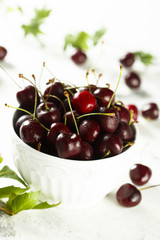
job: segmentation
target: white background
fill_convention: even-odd
[[[45,61],[48,67],[58,78],[67,80],[77,84],[84,84],[85,80],[85,73],[88,68],[95,65],[98,73],[103,73],[102,83],[111,83],[113,89],[118,79],[119,71],[119,58],[128,51],[136,51],[140,50],[149,52],[155,56],[154,65],[146,67],[139,63],[134,64],[134,69],[140,74],[142,81],[141,89],[135,92],[128,89],[123,80],[126,73],[124,69],[120,87],[116,95],[127,103],[135,103],[140,110],[142,105],[152,101],[157,102],[160,108],[159,88],[160,90],[160,35],[159,31],[160,27],[159,0],[136,0],[132,1],[122,0],[76,1],[71,0],[63,1],[18,1],[0,0],[0,45],[6,47],[8,53],[4,61],[0,62],[14,80],[23,85],[21,81],[18,77],[19,72],[29,77],[34,73],[38,79],[40,74],[43,61]],[[49,210],[34,212],[33,211],[23,212],[13,217],[8,217],[5,215],[0,215],[0,238],[11,239],[41,239],[72,240],[97,239],[102,240],[106,239],[111,240],[118,239],[129,240],[156,240],[160,239],[160,232],[159,225],[160,221],[159,208],[160,193],[159,188],[147,190],[143,194],[143,200],[139,206],[129,209],[122,208],[116,203],[115,196],[116,189],[105,198],[100,204],[88,209],[78,210],[63,210],[56,208]],[[137,162],[142,162],[152,168],[153,174],[150,184],[156,184],[160,183],[159,171],[160,167],[160,155],[159,146],[160,124],[159,120],[152,122],[148,122],[139,117],[139,125],[141,136],[141,143],[139,147],[140,152]],[[0,70],[0,150],[5,162],[14,167],[10,150],[9,132],[10,116],[12,109],[6,109],[4,106],[5,103],[16,105],[15,94],[19,89],[4,72]],[[71,48],[64,52],[63,49],[65,35],[69,33],[76,33],[80,31],[85,31],[91,34],[102,27],[104,27],[108,30],[103,39],[104,45],[100,44],[88,51],[88,62],[83,66],[77,66],[70,60]],[[34,37],[30,36],[25,37],[21,28],[21,24],[27,24],[34,14],[34,8],[41,8],[46,4],[47,9],[51,7],[52,11],[50,16],[42,27],[45,34],[39,38],[44,44],[43,48],[40,44]],[[19,5],[23,8],[24,15],[17,11],[7,12],[7,7],[11,7],[15,8]],[[52,77],[47,74],[47,78]],[[126,181],[130,181],[127,177]],[[3,184],[7,183],[2,181]]]

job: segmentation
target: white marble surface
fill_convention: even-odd
[[[69,60],[69,52],[64,54],[62,47],[65,34],[74,31],[79,31],[84,30],[93,32],[103,25],[108,29],[100,58],[96,66],[97,71],[103,73],[103,78],[102,82],[110,82],[114,89],[119,73],[119,66],[118,59],[127,50],[148,50],[156,56],[156,62],[153,66],[146,68],[139,64],[135,65],[135,69],[141,74],[142,82],[142,86],[140,90],[135,92],[129,90],[125,85],[123,79],[126,70],[124,70],[122,80],[116,96],[127,104],[132,103],[137,105],[140,110],[144,103],[153,101],[157,102],[160,108],[160,99],[159,95],[160,83],[160,58],[158,50],[160,39],[157,29],[160,23],[160,18],[158,12],[158,1],[135,1],[131,4],[127,1],[94,1],[83,1],[78,5],[74,0],[62,1],[48,2],[48,6],[53,8],[53,13],[47,23],[45,28],[46,34],[41,38],[46,45],[42,48],[32,37],[24,38],[21,30],[19,26],[26,19],[15,13],[6,14],[4,10],[6,6],[17,6],[18,2],[6,1],[0,0],[0,45],[4,45],[8,50],[8,54],[4,62],[0,63],[16,81],[20,81],[18,77],[18,73],[23,73],[28,76],[34,73],[38,77],[41,70],[42,62],[46,61],[47,65],[57,77],[63,79],[80,84],[84,84],[85,80],[85,72],[88,67],[94,65],[97,59],[96,57],[99,52],[99,46],[89,51],[89,62],[83,67],[77,67]],[[57,207],[49,210],[36,210],[24,211],[12,217],[6,215],[0,212],[0,239],[11,240],[30,239],[39,240],[44,239],[48,240],[52,239],[61,240],[82,240],[86,239],[91,240],[102,240],[106,239],[111,240],[119,239],[128,240],[160,240],[160,207],[159,203],[160,199],[160,188],[154,188],[142,192],[142,202],[137,206],[133,208],[124,208],[118,205],[115,198],[116,189],[112,192],[101,202],[95,206],[87,209],[75,210],[65,210]],[[149,123],[140,116],[139,123],[141,138],[139,149],[140,151],[137,161],[145,164],[152,168],[153,175],[148,185],[156,184],[160,184],[160,150],[159,146],[160,142],[160,119]],[[10,115],[12,110],[4,107],[5,103],[16,105],[15,95],[18,88],[7,76],[0,68],[0,152],[4,159],[4,163],[15,169],[11,153],[9,130]],[[22,6],[31,15],[31,9],[36,6],[36,1],[31,1],[27,7],[25,1],[22,1]],[[8,180],[0,179],[0,187],[8,184]],[[38,1],[40,6],[45,1]],[[126,174],[126,182],[130,181]]]

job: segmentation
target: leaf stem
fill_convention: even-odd
[[[14,215],[16,213],[13,213],[13,212],[6,209],[2,207],[0,207],[0,211],[1,210],[8,214],[9,215]]]

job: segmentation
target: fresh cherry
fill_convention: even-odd
[[[111,89],[107,88],[97,88],[93,93],[93,94],[96,98],[98,105],[102,107],[107,107],[109,102],[110,102],[111,98],[113,94],[113,91]],[[112,104],[114,102],[115,98],[115,96],[112,100]]]
[[[41,126],[39,122],[34,119],[27,119],[29,120],[25,120],[21,125],[19,130],[20,138],[26,143],[33,146],[37,144],[42,141],[46,134],[46,130]]]
[[[119,204],[125,207],[133,207],[137,205],[141,202],[142,196],[140,191],[134,186],[131,184],[127,183],[123,185],[118,189],[118,190],[116,194],[117,202],[118,200]]]
[[[72,59],[74,63],[78,64],[82,64],[86,61],[87,57],[85,53],[80,50],[76,50],[78,51],[73,55],[71,56],[71,60]]]
[[[144,165],[140,164],[134,164],[132,168],[131,167],[130,172],[129,174],[131,179],[133,183],[139,186],[141,186],[147,183],[151,177],[152,176],[152,172],[150,168]]]
[[[15,124],[15,130],[17,134],[18,135],[19,135],[19,131],[21,124],[26,120],[34,118],[30,115],[23,115],[19,117]]]
[[[116,155],[121,153],[123,149],[123,142],[121,138],[117,135],[113,133],[109,138],[107,142],[108,148],[110,150],[111,154]]]
[[[116,131],[116,135],[118,135],[122,140],[122,141],[126,143],[126,142],[131,141],[134,139],[134,134],[133,129],[130,125],[123,121],[120,121],[118,127]]]
[[[59,104],[59,100],[53,97],[49,97],[48,95],[52,95],[57,97],[61,100],[63,100],[65,98],[64,93],[64,88],[62,84],[63,83],[57,82],[53,82],[49,87],[48,86],[44,92],[44,97],[48,100],[46,101],[52,102],[56,104]]]
[[[73,106],[78,112],[83,114],[92,112],[94,109],[96,105],[96,100],[93,94],[87,91],[81,91],[76,93],[75,93],[72,99],[72,104]]]
[[[82,149],[82,140],[80,136],[74,133],[61,133],[57,136],[56,141],[56,146],[57,152],[59,157],[69,159],[73,159],[77,157],[80,153]]]
[[[47,142],[51,145],[55,145],[56,140],[57,136],[61,133],[69,133],[71,132],[69,128],[64,124],[60,122],[54,122],[56,123],[52,123],[50,129],[50,130],[47,134],[47,138],[46,136]]]
[[[77,158],[79,160],[92,160],[93,158],[93,150],[92,146],[88,143],[86,142],[82,142],[82,149],[80,153]]]
[[[149,103],[145,105],[142,107],[142,116],[145,118],[153,120],[158,118],[159,116],[159,109],[157,104],[155,103]]]
[[[46,104],[44,103],[43,102],[39,104],[36,110],[36,115],[38,119],[45,127],[50,128],[51,124],[55,122],[59,122],[61,118],[61,115],[59,110],[54,103],[50,102],[45,102],[47,103]],[[46,105],[47,104],[48,109],[46,109]]]
[[[83,140],[84,141],[89,143],[93,143],[96,139],[98,136],[100,132],[100,128],[99,124],[94,120],[92,119],[86,119],[82,121],[79,127],[79,131],[80,135]]]
[[[133,116],[132,117],[134,121],[137,121],[138,117],[138,109],[135,105],[131,104],[127,105],[126,107],[130,112],[132,110],[133,112]]]
[[[128,52],[130,53],[128,53],[120,59],[120,63],[125,67],[127,68],[132,66],[135,61],[135,57],[134,53]]]
[[[73,112],[69,111],[65,114],[64,113],[63,120],[66,116],[67,122],[66,120],[66,124],[71,131],[74,132],[76,131],[75,123],[73,117],[72,113]],[[73,110],[74,117],[76,118],[80,115],[79,114],[76,110]]]
[[[5,48],[1,46],[0,47],[0,60],[3,60],[7,54],[7,52],[6,48]]]
[[[129,110],[125,107],[123,106],[117,105],[118,109],[117,107],[120,119],[120,121],[123,121],[129,124],[131,116],[131,114]]]
[[[94,148],[95,152],[97,158],[101,158],[105,156],[105,155],[108,151],[109,150],[108,147],[107,143],[109,138],[111,135],[111,133],[105,133],[99,136],[98,137],[95,142],[94,144]]]
[[[112,133],[115,132],[118,126],[119,122],[119,114],[117,109],[115,108],[101,108],[100,111],[102,113],[110,113],[114,114],[113,116],[105,115],[107,116],[103,115],[99,116],[99,120],[100,126],[103,131]]]
[[[26,87],[22,90],[17,92],[16,96],[17,100],[19,103],[21,108],[29,110],[29,109],[33,109],[35,105],[35,90],[34,86],[33,86],[30,85]],[[37,92],[37,102],[38,104],[40,102],[40,98]]]
[[[125,77],[125,82],[128,87],[132,89],[138,89],[139,88],[141,84],[141,80],[138,74],[134,72],[129,72]]]

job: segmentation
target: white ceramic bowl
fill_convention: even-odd
[[[139,136],[137,126],[136,129],[136,135],[135,144],[121,154],[109,158],[90,161],[82,161],[63,159],[39,152],[26,144],[17,136],[13,128],[13,123],[12,121],[11,132],[11,137],[13,144],[13,155],[16,167],[21,175],[26,181],[29,184],[35,189],[41,189],[41,200],[51,200],[57,202],[61,201],[59,207],[66,208],[85,208],[93,205],[101,201],[110,192],[116,187],[120,185],[125,174],[128,174],[129,169],[135,161],[135,154],[137,150],[138,140]]]

